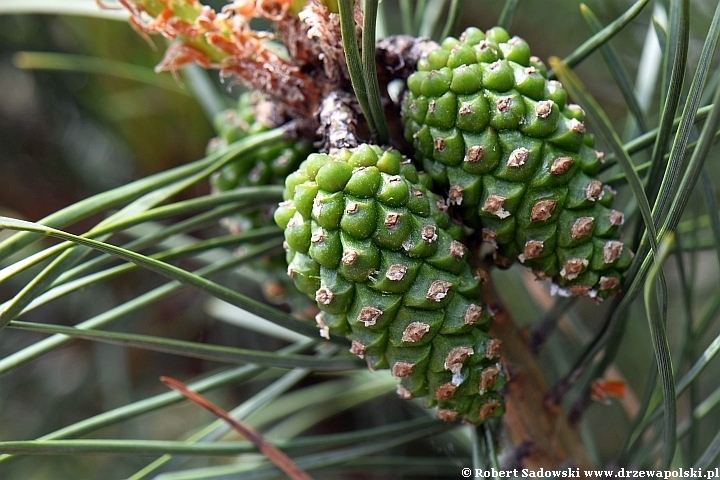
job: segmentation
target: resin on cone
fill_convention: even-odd
[[[478,302],[479,280],[467,262],[468,251],[462,243],[463,228],[449,219],[445,202],[429,190],[430,178],[421,174],[396,151],[386,151],[377,146],[361,145],[352,151],[344,149],[335,155],[313,154],[286,181],[285,202],[281,203],[275,214],[276,223],[285,230],[288,271],[298,289],[315,299],[321,312],[316,319],[322,335],[328,337],[330,333],[346,336],[352,340],[351,351],[365,359],[371,369],[389,368],[400,381],[397,394],[402,398],[424,397],[428,405],[438,405],[438,418],[449,421],[460,417],[475,424],[503,413],[502,399],[498,391],[506,381],[506,374],[499,362],[500,342],[487,335],[490,317]]]
[[[596,179],[604,154],[593,149],[593,138],[585,132],[584,113],[580,107],[567,102],[567,93],[559,82],[547,80],[546,66],[536,57],[531,56],[528,44],[519,37],[510,37],[504,29],[496,26],[485,33],[476,28],[468,28],[459,39],[450,37],[418,62],[417,71],[407,79],[408,92],[402,106],[406,139],[414,145],[417,159],[438,186],[445,188],[449,204],[460,205],[466,223],[480,229],[483,241],[494,246],[496,264],[508,267],[516,258],[535,271],[539,278],[550,278],[559,294],[603,298],[617,292],[633,253],[619,241],[619,228],[624,220],[623,214],[611,208],[615,191]]]

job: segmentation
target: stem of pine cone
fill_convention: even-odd
[[[569,464],[581,469],[590,468],[592,464],[584,449],[578,431],[571,427],[560,409],[547,405],[545,399],[548,389],[540,368],[523,332],[519,329],[506,311],[498,308],[490,333],[503,341],[503,359],[510,373],[511,380],[506,387],[507,391],[505,395],[506,412],[503,418],[505,429],[518,455],[509,455],[519,464],[511,466],[536,470],[540,468],[550,469]],[[491,289],[489,284],[483,286],[485,298],[498,298]]]

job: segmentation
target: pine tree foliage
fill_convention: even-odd
[[[702,0],[575,2],[424,0],[237,0],[226,5],[195,0],[118,0],[114,3],[29,1],[0,4],[0,48],[14,54],[12,64],[0,62],[0,160],[3,164],[0,255],[0,478],[33,478],[208,478],[320,478],[457,478],[460,468],[710,469],[720,466],[718,336],[720,237],[715,140],[720,129],[720,85],[715,52],[720,34],[720,7]],[[175,377],[206,399],[165,389],[158,377]],[[231,423],[206,415],[200,405],[225,418],[210,402],[227,410]],[[264,438],[288,456],[261,448]]]

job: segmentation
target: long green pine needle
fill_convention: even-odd
[[[361,58],[364,83],[368,98],[369,107],[373,122],[377,130],[377,139],[380,144],[386,144],[389,140],[389,135],[387,123],[382,105],[382,101],[377,73],[376,54],[376,28],[378,5],[378,0],[364,0],[364,7],[363,26],[361,42],[362,42],[362,54]]]
[[[33,223],[0,216],[0,227],[15,230],[23,230],[48,235],[67,240],[105,252],[134,263],[165,276],[200,289],[218,298],[294,331],[311,336],[318,335],[315,327],[295,319],[289,315],[265,305],[233,290],[163,262],[108,244]],[[331,341],[345,346],[349,343],[346,339],[331,335]]]
[[[362,112],[367,122],[371,132],[379,132],[373,116],[365,83],[365,77],[360,52],[358,46],[355,23],[353,0],[338,0],[343,48],[353,89]]]
[[[675,453],[675,449],[677,444],[676,429],[677,416],[676,407],[675,384],[672,365],[666,331],[667,311],[658,304],[657,294],[654,283],[661,278],[662,264],[669,254],[673,243],[673,234],[669,233],[661,241],[659,251],[655,258],[655,262],[648,275],[644,290],[644,299],[648,323],[650,330],[662,387],[664,408],[664,433],[663,452],[661,465],[663,469],[668,467]]]

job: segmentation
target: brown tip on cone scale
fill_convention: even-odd
[[[496,104],[497,110],[501,113],[505,113],[509,111],[510,106],[512,99],[512,97],[508,96],[501,98],[497,100]]]
[[[293,279],[295,275],[295,270],[291,267],[293,266],[288,266],[287,273],[288,276],[292,279]]]
[[[411,322],[405,329],[402,336],[402,342],[414,343],[422,339],[426,333],[430,330],[430,325],[420,322]]]
[[[286,294],[287,294],[287,290],[279,283],[274,281],[270,281],[263,285],[263,294],[269,299],[277,301],[282,301]]]
[[[463,200],[463,189],[458,185],[454,185],[449,189],[448,200],[448,204],[453,205],[461,205]]]
[[[429,113],[433,113],[435,112],[436,102],[433,100],[431,100],[428,105],[428,111]]]
[[[347,266],[352,266],[355,262],[359,256],[359,252],[358,252],[354,250],[347,250],[345,251],[344,251],[341,259],[342,263]]]
[[[531,210],[530,218],[531,222],[535,222],[544,221],[550,218],[554,211],[557,204],[557,201],[550,199],[544,199],[536,201]]]
[[[493,254],[493,263],[497,266],[502,269],[506,269],[511,267],[514,262],[514,259],[507,256],[500,254],[497,250]]]
[[[437,235],[435,226],[431,225],[424,225],[421,229],[421,237],[426,243],[430,244],[437,240]]]
[[[477,146],[472,146],[468,149],[464,158],[465,162],[473,163],[477,162],[481,160],[484,152],[484,146],[475,145]]]
[[[385,215],[384,223],[385,227],[389,229],[392,228],[396,227],[398,223],[400,218],[400,214],[396,213],[389,213]]]
[[[329,340],[330,338],[329,328],[325,323],[323,319],[322,313],[320,313],[315,316],[315,320],[318,328],[320,330],[319,333],[321,337],[326,339]]]
[[[400,264],[393,264],[388,267],[385,275],[388,280],[393,281],[399,281],[403,279],[407,271],[407,266]]]
[[[312,233],[311,238],[311,243],[316,244],[321,242],[326,238],[325,233],[322,229],[319,229]]]
[[[434,393],[437,400],[446,400],[452,397],[456,391],[458,387],[452,383],[444,383],[437,387]]]
[[[594,217],[581,217],[576,219],[571,228],[571,236],[572,240],[577,240],[591,233],[594,223]]]
[[[538,73],[538,71],[534,66],[530,66],[525,68],[525,73],[529,75],[533,75]]]
[[[591,201],[595,201],[601,197],[602,191],[602,183],[597,180],[591,180],[587,186],[585,190],[586,198]]]
[[[580,297],[587,296],[590,291],[591,287],[586,285],[570,285],[568,288],[570,292],[571,295],[575,297]]]
[[[553,86],[557,88],[563,88],[563,87],[562,83],[556,80],[550,80],[548,83]]]
[[[518,168],[524,165],[527,160],[529,156],[529,150],[523,147],[521,147],[516,149],[511,152],[507,162],[507,167],[512,168]]]
[[[262,174],[262,170],[258,167],[254,167],[248,174],[248,179],[249,179],[251,183],[257,183],[260,179]]]
[[[565,173],[569,170],[572,165],[574,161],[572,157],[566,156],[560,156],[554,158],[552,163],[550,167],[550,175],[560,175]]]
[[[367,306],[362,308],[358,314],[357,318],[357,322],[363,323],[366,327],[374,325],[379,317],[384,313],[383,310],[371,306]]]
[[[458,258],[463,258],[466,252],[467,248],[461,243],[455,240],[452,240],[449,247],[449,252],[451,257]]]
[[[452,422],[456,420],[459,415],[460,414],[456,411],[448,409],[440,408],[437,411],[436,418],[445,422]]]
[[[496,381],[500,371],[497,366],[492,366],[484,369],[481,373],[479,389],[479,394],[482,395],[490,388],[494,385]]]
[[[434,139],[434,143],[433,143],[435,151],[442,152],[445,148],[445,142],[443,138],[439,137],[438,137]]]
[[[616,226],[620,226],[624,224],[624,214],[616,210],[611,210],[608,214],[608,215],[611,225]]]
[[[481,234],[482,232],[482,240],[483,242],[491,244],[493,247],[497,248],[497,233],[494,231],[487,228],[483,228]]]
[[[551,100],[542,101],[538,102],[535,106],[535,112],[538,118],[544,119],[548,117],[552,111],[553,101]]]
[[[397,361],[392,367],[391,372],[394,377],[399,378],[404,378],[409,376],[413,373],[414,364],[407,362],[401,361]]]
[[[413,396],[411,392],[405,387],[403,385],[399,384],[397,387],[396,391],[399,398],[405,400],[409,400],[413,398]]]
[[[444,212],[443,213],[448,211],[448,206],[445,201],[444,199],[440,199],[436,200],[436,206],[440,212]]]
[[[601,151],[595,150],[594,151],[594,152],[598,160],[601,164],[604,163],[605,153]]]
[[[475,275],[475,277],[479,282],[481,285],[485,284],[489,281],[490,277],[488,271],[482,268],[477,267],[474,271]]]
[[[622,253],[623,247],[623,243],[615,240],[610,241],[606,242],[603,248],[603,256],[605,263],[611,263],[618,259]]]
[[[600,291],[610,290],[618,286],[620,282],[617,277],[611,276],[601,276],[599,280],[598,287]]]
[[[350,352],[355,355],[359,356],[362,359],[367,348],[365,345],[360,342],[356,340],[352,340],[351,345]]]
[[[475,304],[470,304],[466,310],[463,319],[463,323],[466,325],[473,325],[477,323],[480,319],[482,314],[482,307]]]
[[[412,189],[412,195],[416,197],[417,198],[423,198],[424,196],[423,192],[420,190],[416,189]]]
[[[347,204],[346,211],[345,209],[346,214],[353,214],[357,212],[359,208],[359,203],[355,202],[350,202]]]
[[[570,129],[574,132],[584,134],[585,132],[585,127],[584,123],[578,120],[574,118],[570,120]]]
[[[452,348],[445,357],[444,366],[445,369],[454,372],[459,372],[462,366],[469,356],[474,353],[473,348],[460,346]]]
[[[472,114],[474,111],[471,104],[469,103],[462,103],[462,104],[458,112],[460,116],[464,116],[470,114]]]
[[[486,402],[480,407],[479,414],[479,419],[484,420],[491,417],[500,406],[500,402],[494,399]]]
[[[506,201],[506,198],[498,195],[490,194],[486,199],[483,206],[482,210],[495,215],[502,219],[507,218],[511,213],[503,209],[504,202]]]
[[[531,239],[526,242],[523,249],[523,256],[525,260],[534,259],[541,255],[544,247],[544,242],[537,240],[533,240]]]
[[[547,274],[543,271],[541,270],[533,269],[532,272],[534,274],[537,281],[542,281],[547,279],[548,278]]]
[[[426,295],[426,299],[432,301],[439,302],[446,297],[452,285],[450,282],[443,280],[434,280],[430,286]]]
[[[332,301],[334,297],[334,294],[329,287],[322,287],[317,290],[315,299],[319,303],[323,305],[329,305]]]
[[[578,277],[582,271],[589,263],[587,259],[579,258],[571,258],[564,262],[562,270],[560,271],[560,275],[564,278],[568,280],[572,280]]]
[[[501,355],[502,351],[502,341],[499,339],[491,339],[487,341],[486,352],[486,358],[491,359],[497,358]]]

